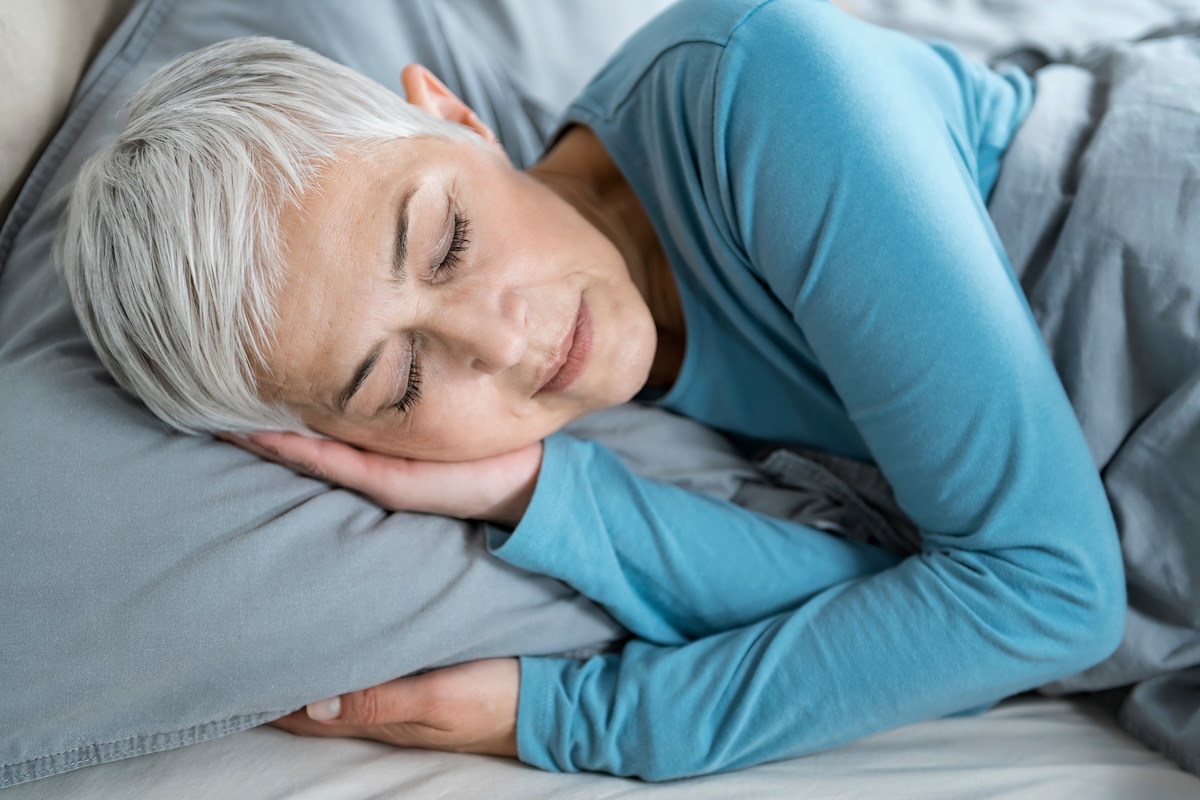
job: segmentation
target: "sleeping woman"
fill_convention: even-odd
[[[83,168],[60,236],[59,253],[83,327],[111,373],[163,420],[183,431],[217,433],[261,455],[368,495],[383,507],[485,520],[490,553],[515,566],[556,577],[600,603],[635,636],[619,651],[582,660],[536,657],[475,661],[317,703],[278,723],[301,734],[366,736],[403,745],[511,755],[546,770],[590,770],[663,779],[727,770],[826,749],[893,726],[980,708],[1098,664],[1121,644],[1127,612],[1117,525],[1090,445],[987,209],[1006,154],[1034,101],[1027,75],[969,62],[948,46],[926,43],[853,19],[823,0],[685,0],[630,39],[571,107],[540,163],[518,172],[478,117],[419,65],[401,75],[407,99],[293,44],[267,39],[232,40],[184,57],[155,75],[132,101],[123,133]],[[768,517],[634,475],[604,447],[559,432],[578,417],[636,398],[748,440],[801,446],[878,466],[922,540],[910,555]],[[1089,397],[1118,391],[1090,375]]]

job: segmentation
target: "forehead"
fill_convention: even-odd
[[[264,353],[266,366],[262,389],[274,399],[298,408],[315,403],[328,404],[337,388],[331,384],[347,355],[345,351],[371,313],[370,292],[381,265],[388,260],[396,223],[390,219],[400,196],[415,171],[397,148],[380,148],[346,153],[324,168],[308,190],[281,211],[278,226],[282,277],[273,297],[274,321],[272,340]]]
[[[265,395],[301,410],[317,401],[317,408],[336,408],[336,396],[380,335],[395,246],[401,201],[413,188],[422,187],[410,206],[410,243],[427,233],[430,221],[445,208],[445,195],[453,186],[479,172],[479,162],[486,161],[485,150],[469,141],[426,138],[388,141],[346,151],[320,171],[308,190],[281,210],[278,226],[282,267],[281,281],[273,299],[275,318],[272,342],[265,348],[266,374],[260,384]]]

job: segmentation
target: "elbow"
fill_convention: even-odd
[[[1123,558],[1114,526],[1113,534],[1114,552],[1110,566],[1110,573],[1103,585],[1105,590],[1100,593],[1096,611],[1099,648],[1104,652],[1096,659],[1096,663],[1111,656],[1118,648],[1123,641],[1128,614],[1128,605]]]
[[[1125,588],[1123,569],[1118,569],[1118,573],[1114,581],[1097,604],[1094,613],[1094,620],[1096,644],[1092,664],[1105,660],[1115,652],[1123,641],[1127,619],[1128,609]]]
[[[1124,572],[1115,529],[1110,536],[1060,537],[1056,544],[1007,552],[991,565],[995,575],[1007,588],[1011,612],[1000,628],[1013,656],[1024,665],[1021,682],[1032,688],[1088,669],[1112,656],[1123,640],[1127,614]]]
[[[1109,522],[1099,540],[1103,545],[1095,548],[1092,552],[1094,560],[1088,564],[1087,572],[1090,578],[1091,589],[1088,594],[1086,607],[1089,620],[1088,644],[1081,647],[1084,664],[1079,669],[1086,669],[1107,659],[1117,650],[1123,640],[1127,619],[1128,609],[1123,558],[1115,522]]]
[[[1059,599],[1065,599],[1066,613],[1062,615],[1058,629],[1062,644],[1062,662],[1059,666],[1060,677],[1090,668],[1110,657],[1119,647],[1123,639],[1127,617],[1127,605],[1123,567],[1119,551],[1115,546],[1106,559],[1088,560],[1080,564],[1074,579],[1066,582],[1071,588]]]
[[[1074,632],[1074,640],[1071,654],[1069,674],[1087,669],[1107,659],[1117,650],[1123,639],[1128,613],[1122,584],[1117,592],[1108,587],[1103,591],[1098,591],[1091,601],[1084,615],[1086,623]]]

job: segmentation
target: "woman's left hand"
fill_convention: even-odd
[[[371,688],[320,701],[269,724],[294,734],[306,736],[365,738],[404,747],[517,757],[516,728],[520,672],[517,658],[498,658],[469,662],[391,681]]]
[[[496,522],[514,527],[520,522],[533,494],[542,461],[543,445],[540,441],[521,449],[474,461],[458,462],[436,462],[407,459],[359,449],[336,440],[320,439],[291,433],[269,432],[238,436],[218,433],[219,438],[302,473],[358,491],[388,510],[413,511]]]

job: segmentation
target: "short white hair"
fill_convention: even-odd
[[[114,141],[89,157],[74,184],[56,242],[57,253],[80,323],[103,363],[120,385],[140,398],[161,420],[184,432],[271,430],[310,432],[293,409],[262,397],[257,385],[274,329],[276,295],[284,280],[278,227],[281,211],[313,187],[323,165],[356,148],[378,142],[420,136],[477,140],[471,131],[423,112],[373,80],[296,44],[263,36],[222,42],[184,56],[159,70],[128,102],[124,128]]]

